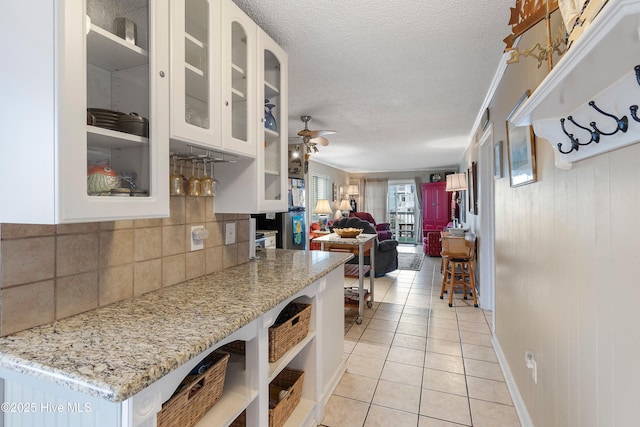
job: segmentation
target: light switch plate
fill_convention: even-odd
[[[234,222],[227,222],[229,223],[225,223],[225,245],[230,245],[236,243],[236,223]]]

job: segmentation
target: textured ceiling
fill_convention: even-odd
[[[308,128],[337,130],[337,134],[328,136],[330,144],[311,156],[315,160],[351,172],[376,172],[431,169],[458,165],[469,142],[471,132],[501,58],[504,46],[502,39],[511,31],[507,24],[513,0],[408,0],[402,1],[376,0],[359,1],[349,0],[233,0],[289,54],[289,136],[293,136],[304,127],[299,117],[305,113],[313,117]]]

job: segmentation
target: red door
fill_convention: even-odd
[[[435,182],[433,183],[426,183],[422,185],[423,189],[423,230],[440,230],[448,224],[451,220],[451,193],[446,192],[446,182]]]

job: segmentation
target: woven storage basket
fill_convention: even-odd
[[[296,344],[303,340],[308,334],[312,305],[308,304],[296,303],[298,309],[295,315],[289,319],[278,325],[275,325],[269,328],[269,362],[275,362]]]
[[[220,349],[227,352],[232,353],[244,355],[245,353],[246,342],[242,340],[238,340],[231,342],[221,347]]]
[[[269,399],[270,403],[269,416],[269,427],[281,427],[293,412],[301,399],[304,375],[303,371],[286,368],[284,368],[269,385]],[[279,400],[279,393],[283,390],[288,390],[281,400]]]
[[[246,427],[246,410],[245,410],[231,423],[229,427]]]
[[[162,409],[157,415],[157,427],[190,427],[196,424],[221,397],[224,383],[229,353],[216,351],[206,357],[205,360],[214,363],[205,372],[199,375],[188,375],[171,398],[162,405]]]

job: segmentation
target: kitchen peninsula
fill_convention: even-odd
[[[353,255],[316,251],[267,250],[260,253],[257,260],[194,279],[131,299],[122,301],[46,325],[33,328],[0,339],[0,376],[5,380],[5,426],[21,425],[76,426],[155,426],[156,415],[184,377],[208,354],[223,345],[238,340],[245,341],[245,356],[233,355],[229,362],[222,398],[205,416],[198,425],[227,425],[246,409],[247,425],[268,426],[268,384],[285,367],[303,370],[305,374],[301,401],[286,425],[312,425],[322,419],[325,405],[344,369],[343,354],[343,263]],[[275,362],[268,363],[268,330],[282,309],[292,301],[313,305],[308,336]],[[61,411],[47,410],[51,405]]]

